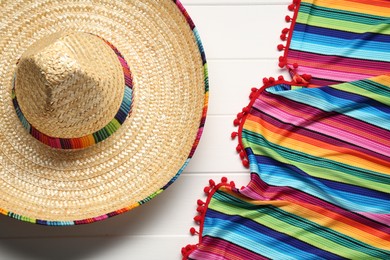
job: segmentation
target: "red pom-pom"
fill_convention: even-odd
[[[299,2],[299,0],[293,0],[293,3],[297,5]]]
[[[283,81],[284,79],[284,78],[281,74],[278,78],[279,81]]]
[[[187,252],[191,250],[192,248],[192,246],[190,245],[188,245],[184,248],[188,251]]]
[[[284,62],[286,60],[284,56],[280,56],[279,58],[279,62]]]
[[[187,251],[185,247],[182,247],[181,252],[183,256],[185,255]]]
[[[245,157],[245,152],[243,151],[242,150],[239,154],[241,159],[244,159]]]
[[[242,148],[240,144],[239,143],[236,147],[236,151],[239,152],[243,151],[242,150]]]
[[[312,78],[312,76],[308,74],[303,74],[302,76],[306,81],[310,81]]]
[[[241,112],[237,114],[237,118],[240,119],[242,119],[244,115],[243,114],[242,112]]]
[[[278,65],[281,69],[282,68],[286,66],[286,63],[284,62],[279,62]]]
[[[269,82],[268,78],[263,78],[263,84],[266,84],[264,85],[268,84],[268,80]]]
[[[271,84],[275,82],[275,78],[271,77],[270,76],[269,81]]]
[[[238,126],[240,123],[239,119],[235,119],[233,122],[234,126]]]
[[[194,221],[197,222],[201,222],[202,218],[200,215],[198,215],[194,217]]]
[[[196,234],[196,230],[193,226],[190,230],[191,235],[195,235]]]
[[[250,109],[249,107],[245,107],[241,110],[245,113],[249,113]]]
[[[283,34],[287,34],[289,32],[289,28],[284,28],[282,31]]]
[[[290,22],[291,21],[291,17],[287,15],[285,18],[286,23],[287,22]]]
[[[279,44],[277,47],[278,50],[281,51],[285,48],[283,44]]]
[[[203,191],[205,192],[203,193],[209,194],[210,192],[210,187],[208,186],[206,186]]]
[[[198,199],[197,201],[197,205],[199,205],[200,206],[205,204],[202,200]]]
[[[295,69],[298,68],[298,64],[297,63],[293,63],[293,66]]]
[[[222,177],[221,180],[222,183],[227,183],[228,179],[226,177]]]
[[[235,183],[236,182],[232,181],[231,180],[230,185],[232,188],[235,188]]]
[[[295,82],[299,84],[303,83],[303,82],[302,78],[298,77],[298,79],[297,77],[295,81],[297,81]]]
[[[287,37],[285,34],[282,34],[280,37],[280,38],[282,41],[286,41]]]
[[[197,212],[202,213],[204,213],[204,209],[205,210],[203,206],[199,206],[197,209]]]
[[[288,7],[288,10],[293,11],[294,11],[295,7],[295,5],[294,4],[290,4]]]
[[[215,181],[211,179],[209,181],[210,186],[215,186]]]
[[[247,168],[249,168],[249,161],[245,159],[243,161],[242,159],[243,166]]]
[[[236,132],[232,132],[231,137],[233,139],[235,139],[238,135],[238,133]]]

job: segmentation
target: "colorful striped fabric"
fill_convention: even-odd
[[[295,63],[300,64],[296,71],[299,74],[311,74],[313,78],[310,83],[321,86],[359,80],[388,73],[390,66],[390,29],[389,25],[390,13],[390,4],[388,0],[302,0],[298,5],[299,11],[293,22],[293,32],[290,37],[284,56],[287,58],[289,67]]]
[[[200,223],[199,244],[183,248],[184,259],[390,259],[390,47],[390,1],[342,0],[298,0],[289,9],[295,9],[285,54],[281,59],[296,79],[301,77],[301,81],[265,80],[264,86],[251,95],[251,102],[239,115],[239,145],[236,150],[245,155],[244,164],[249,164],[252,179],[247,186],[237,189],[225,179],[217,185],[212,181],[205,191],[208,195],[207,202],[198,201],[200,215],[194,219]],[[312,74],[311,82],[307,84],[305,75]]]

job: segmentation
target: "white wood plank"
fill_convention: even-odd
[[[240,159],[235,149],[237,145],[237,140],[231,140],[231,132],[237,131],[237,128],[233,126],[234,117],[228,116],[210,116],[206,121],[205,130],[195,155],[186,169],[187,172],[200,172],[223,173],[228,173],[247,172],[248,170],[243,167]]]
[[[209,107],[208,116],[217,115],[236,115],[245,106],[249,103],[249,95],[252,87],[258,88],[262,86],[262,79],[265,77],[277,77],[282,74],[284,75],[286,79],[289,79],[289,75],[285,70],[281,70],[278,66],[276,56],[274,60],[211,60],[209,63],[209,79],[210,77]]]
[[[32,238],[69,238],[92,237],[142,236],[159,236],[161,240],[166,236],[172,236],[185,237],[189,236],[189,230],[192,226],[196,226],[192,219],[196,215],[197,199],[201,199],[205,200],[206,196],[203,192],[203,188],[208,184],[209,179],[214,179],[217,183],[222,176],[226,176],[230,179],[236,182],[238,187],[245,185],[249,182],[249,174],[240,173],[226,174],[213,174],[199,173],[195,174],[183,173],[180,177],[174,184],[161,194],[149,202],[129,212],[114,217],[107,220],[91,224],[78,226],[58,227],[51,227],[36,225],[18,221],[2,215],[0,217],[0,241],[8,239],[18,240]],[[2,248],[0,243],[0,259],[2,259]]]
[[[185,5],[280,5],[284,5],[292,3],[292,1],[290,0],[181,0],[181,2]]]
[[[3,260],[94,260],[105,260],[140,259],[140,260],[181,259],[181,248],[187,244],[191,243],[195,243],[195,239],[188,237],[164,236],[166,237],[146,236],[141,237],[128,236],[126,237],[118,237],[64,238],[57,239],[49,238],[11,239],[6,240],[0,238],[0,259]]]
[[[276,47],[280,42],[280,34],[282,29],[289,25],[284,20],[285,14],[291,14],[284,5],[259,5],[251,6],[188,6],[187,10],[193,19],[198,28],[206,53],[208,59],[259,59],[270,58],[274,59],[280,55]]]

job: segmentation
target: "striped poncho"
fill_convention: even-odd
[[[293,81],[285,81],[282,77],[265,79],[263,88],[253,90],[250,104],[239,113],[235,123],[240,129],[231,137],[239,136],[238,151],[243,159],[243,165],[250,167],[251,181],[247,186],[237,189],[225,179],[217,185],[212,181],[205,191],[208,195],[207,202],[198,201],[200,215],[194,219],[200,223],[199,240],[198,245],[189,245],[182,250],[185,259],[390,259],[390,0],[303,0],[294,2],[288,7],[294,14],[285,18],[292,25],[282,31],[281,39],[287,42],[277,48],[285,53],[279,59],[279,66],[290,71]]]

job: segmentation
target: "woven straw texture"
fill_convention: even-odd
[[[202,47],[192,22],[179,2],[170,0],[66,1],[39,0],[35,1],[8,0],[0,2],[0,199],[0,213],[26,221],[49,225],[68,225],[94,222],[129,210],[147,201],[159,193],[175,180],[192,155],[201,135],[207,106],[208,89],[206,64]],[[131,113],[120,128],[109,138],[88,148],[79,150],[62,150],[50,148],[33,138],[20,122],[12,103],[12,82],[18,60],[32,44],[43,38],[59,32],[84,32],[99,36],[111,43],[120,51],[129,65],[132,76],[134,94]],[[104,62],[97,63],[91,60],[89,66],[102,66]],[[116,74],[105,67],[96,69]],[[108,122],[113,115],[106,115]],[[91,131],[76,133],[82,135]],[[66,137],[66,133],[58,133]]]
[[[125,85],[122,67],[114,51],[101,39],[93,35],[81,32],[76,33],[66,33],[54,34],[41,40],[26,51],[18,62],[16,77],[16,92],[20,107],[30,124],[49,136],[67,138],[81,137],[97,131],[108,124],[118,111],[124,94]]]

